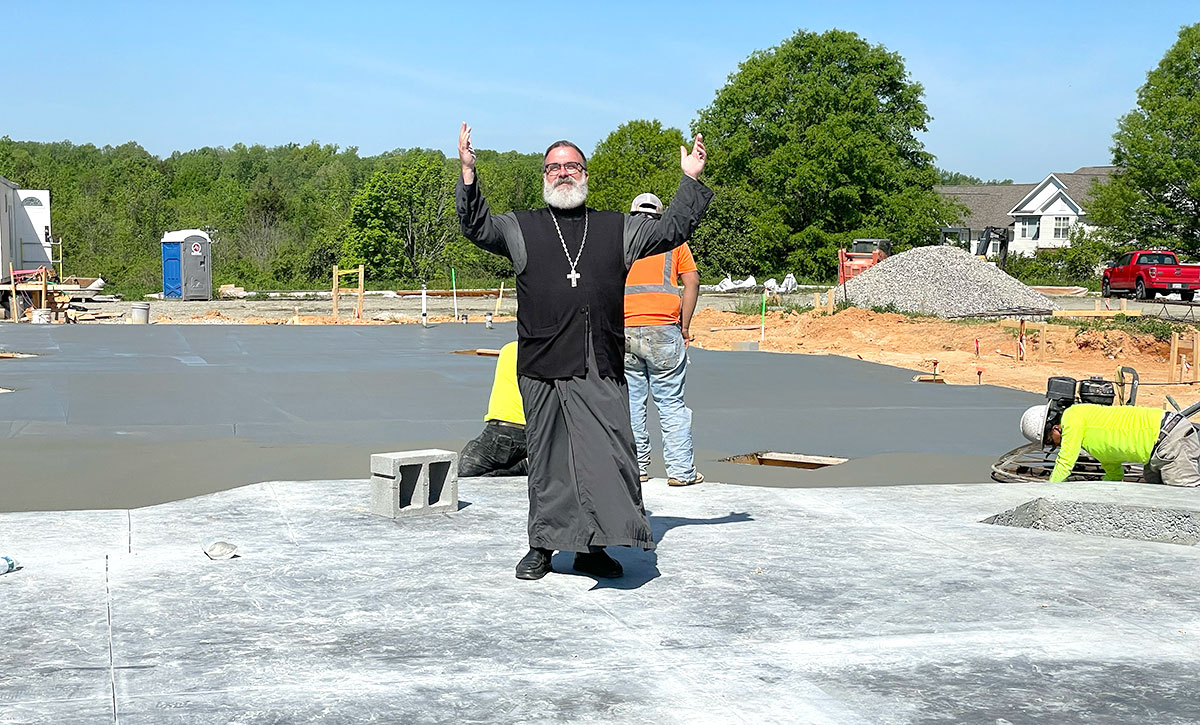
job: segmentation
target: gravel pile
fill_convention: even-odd
[[[947,317],[1019,308],[1058,309],[1058,305],[994,266],[977,258],[965,250],[951,246],[928,246],[915,248],[887,259],[847,282],[846,288],[850,301],[857,307],[884,307],[892,305],[899,310]],[[836,299],[841,300],[842,289],[838,287]]]

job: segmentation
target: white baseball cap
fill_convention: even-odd
[[[632,201],[630,213],[644,213],[660,215],[663,211],[663,205],[659,197],[651,193],[641,193]]]

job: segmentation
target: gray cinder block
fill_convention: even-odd
[[[736,341],[732,343],[731,349],[735,351],[759,351],[759,341]]]
[[[392,518],[452,512],[458,509],[457,453],[438,449],[418,450],[376,454],[371,455],[371,486],[370,513]]]

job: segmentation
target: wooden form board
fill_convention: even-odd
[[[821,468],[846,462],[848,458],[769,451],[763,451],[722,459],[726,462],[743,463],[747,464],[810,469]]]
[[[1127,308],[1128,300],[1122,298],[1119,302],[1119,309],[1103,309],[1100,300],[1096,300],[1094,310],[1056,310],[1051,313],[1053,317],[1077,317],[1081,318],[1094,317],[1113,317],[1118,315],[1133,316],[1142,316],[1142,310],[1131,310]]]

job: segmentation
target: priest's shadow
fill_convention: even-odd
[[[592,589],[614,589],[629,590],[636,589],[660,576],[656,551],[644,551],[627,547],[607,547],[607,552],[621,563],[625,575],[615,579],[604,579],[577,572],[572,568],[574,552],[559,552],[551,559],[555,572],[594,579],[596,583]],[[647,512],[653,535],[658,546],[662,546],[667,533],[676,528],[686,526],[728,524],[754,521],[748,512],[731,512],[727,515],[713,518],[694,518],[671,516],[655,516]]]

